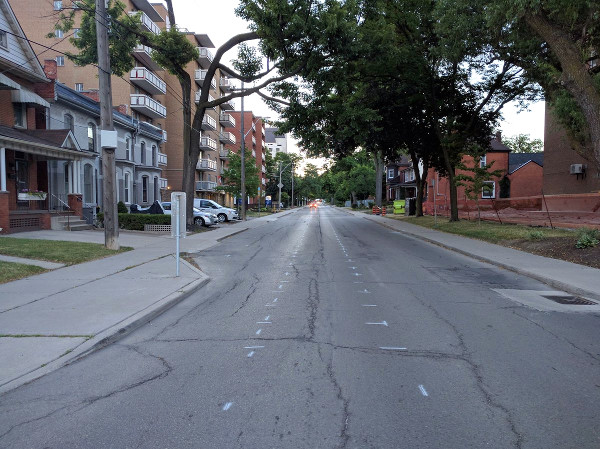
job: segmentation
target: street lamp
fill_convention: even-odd
[[[293,166],[294,162],[293,161],[287,164],[285,167],[281,168],[281,160],[279,163],[279,169],[280,167],[279,174],[279,182],[278,186],[279,190],[278,205],[278,211],[280,211],[281,205],[281,190],[283,186],[282,181],[282,173],[287,167],[291,165],[292,167],[292,190],[293,188]],[[292,191],[292,202],[293,200],[293,189]]]

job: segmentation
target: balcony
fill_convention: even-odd
[[[154,21],[152,21],[148,15],[141,11],[135,11],[129,12],[129,16],[135,16],[139,14],[140,16],[142,27],[144,30],[158,35],[161,31]]]
[[[256,146],[256,138],[253,136],[251,137],[253,145]]]
[[[266,168],[263,164],[262,167],[262,173],[266,173]]]
[[[236,126],[236,122],[234,117],[230,114],[225,113],[221,113],[219,118],[220,124],[226,127],[234,127]]]
[[[219,140],[221,143],[228,144],[236,144],[236,139],[235,135],[229,132],[221,132],[219,135]]]
[[[162,130],[162,140],[163,142],[167,142],[167,132],[166,130]]]
[[[142,45],[143,44],[138,44],[133,51],[133,56],[145,66],[153,70],[158,70],[162,68],[152,59],[151,54],[152,50],[150,47]]]
[[[163,166],[167,165],[168,157],[167,159],[167,154],[158,152],[158,165],[163,165]]]
[[[199,144],[199,148],[202,150],[209,151],[215,151],[217,148],[217,144],[215,140],[209,137],[201,137],[200,140]]]
[[[222,111],[223,110],[234,110],[235,108],[233,101],[234,100],[230,100],[226,102],[225,102],[220,105]],[[225,96],[221,96],[222,99]]]
[[[256,158],[256,154],[255,150],[252,150],[252,155],[255,159]]]
[[[201,129],[205,131],[215,131],[217,126],[216,119],[205,113],[202,122]]]
[[[168,185],[168,180],[165,178],[159,178],[159,181],[160,189],[167,189]]]
[[[266,181],[265,178],[262,178],[261,180],[263,185],[266,185]]]
[[[234,90],[234,86],[232,82],[229,78],[222,77],[220,80],[220,86],[221,90],[226,92],[230,92]]]
[[[217,186],[217,182],[205,181],[197,181],[196,184],[196,191],[213,191],[215,190]]]
[[[198,85],[201,86],[204,84],[207,71],[208,70],[204,70],[198,69],[199,70],[195,70],[195,80]],[[213,90],[216,89],[216,82],[214,76],[211,80],[211,87]]]
[[[166,107],[157,101],[150,97],[146,95],[140,94],[130,94],[131,104],[131,109],[135,110],[144,115],[153,118],[166,118]]]
[[[199,52],[199,56],[198,61],[200,65],[203,69],[208,69],[213,60],[213,56],[209,49],[205,47],[197,47]]]
[[[130,81],[141,88],[145,91],[151,94],[166,94],[166,83],[151,71],[143,67],[136,67],[130,71]]]
[[[265,134],[265,127],[263,126],[261,126],[261,130],[263,138],[264,139],[266,135]]]
[[[216,161],[215,161],[208,159],[199,159],[197,163],[196,169],[200,171],[216,171]]]
[[[226,149],[222,150],[220,150],[219,155],[220,158],[224,160],[230,159],[229,158],[230,151]]]
[[[200,103],[200,99],[201,93],[200,91],[197,91],[195,95],[195,101],[196,103]],[[214,97],[213,96],[209,94],[208,99],[209,103],[211,101],[214,101]],[[216,106],[212,106],[214,107],[207,108],[207,109],[216,110]]]

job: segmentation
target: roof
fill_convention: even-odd
[[[0,135],[11,138],[38,144],[60,147],[62,146],[70,132],[68,129],[56,130],[22,130],[2,125],[0,125]]]
[[[268,143],[274,143],[276,142],[276,138],[285,138],[285,135],[277,134],[277,132],[278,128],[272,127],[265,127],[265,142]]]
[[[491,151],[508,152],[512,151],[511,150],[510,148],[505,145],[496,137],[495,137],[490,140]]]
[[[535,153],[509,153],[509,173],[512,173],[519,169],[530,162],[534,162],[540,166],[543,167],[544,152],[539,152]]]
[[[33,154],[55,159],[78,160],[87,155],[78,147],[71,131],[69,130],[22,130],[2,125],[0,125],[0,145],[7,146],[16,151],[23,151]]]

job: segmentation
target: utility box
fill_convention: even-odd
[[[394,210],[394,214],[404,214],[405,212],[405,200],[394,200],[393,204]]]

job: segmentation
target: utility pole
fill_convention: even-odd
[[[110,249],[116,250],[120,249],[117,205],[115,194],[115,180],[116,176],[115,159],[115,150],[117,146],[117,134],[113,127],[111,77],[111,70],[108,40],[108,21],[105,0],[96,0],[96,28],[98,63],[99,91],[101,114],[101,137],[100,141],[102,149],[103,191],[104,224],[105,236],[105,246]]]
[[[283,163],[279,162],[279,180],[278,189],[279,194],[278,199],[278,211],[280,211],[281,207],[281,192],[283,184],[282,183],[282,164]]]
[[[292,177],[291,182],[291,208],[295,207],[294,206],[294,165],[292,161],[291,169],[291,173]]]
[[[241,98],[241,132],[240,134],[242,142],[241,151],[241,164],[240,171],[241,193],[242,202],[240,212],[240,217],[242,221],[246,221],[246,207],[245,203],[246,199],[246,187],[245,182],[246,178],[245,167],[245,145],[244,122],[244,95]],[[241,90],[243,93],[244,87],[244,83],[242,80],[241,85]]]

